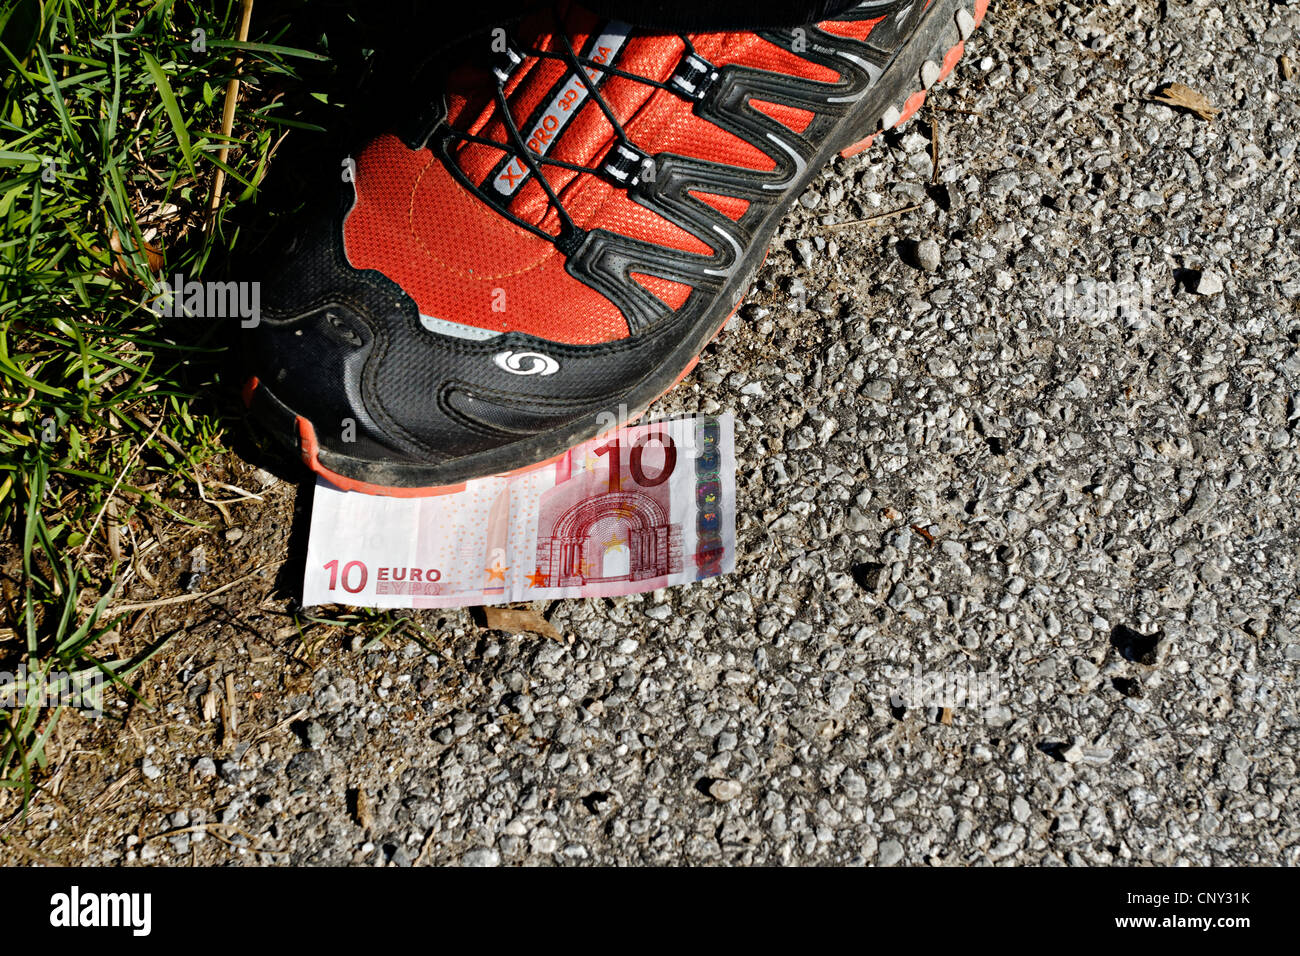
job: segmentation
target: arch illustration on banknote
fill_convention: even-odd
[[[579,586],[594,582],[637,581],[666,576],[682,569],[681,529],[670,521],[671,508],[668,485],[623,490],[586,497],[578,483],[559,485],[542,495],[537,547],[537,563],[553,586]]]

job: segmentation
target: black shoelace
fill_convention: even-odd
[[[560,50],[544,50],[529,46],[508,44],[505,56],[513,69],[493,69],[495,84],[493,98],[501,121],[506,129],[509,141],[505,142],[455,129],[445,121],[440,128],[443,154],[452,173],[468,188],[515,224],[569,252],[579,246],[585,233],[573,220],[543,170],[547,166],[595,176],[625,187],[636,183],[637,175],[633,172],[620,179],[617,173],[626,167],[629,158],[638,165],[649,158],[630,141],[622,124],[599,89],[600,83],[592,77],[592,71],[605,77],[620,77],[655,88],[680,93],[670,82],[662,82],[579,55],[574,48],[557,11],[552,6],[550,13]],[[611,165],[587,166],[537,153],[527,145],[523,133],[511,112],[504,90],[513,72],[523,68],[528,57],[561,61],[582,83],[588,96],[598,107],[612,128],[613,142],[610,148],[596,153],[609,157],[618,156],[613,175],[606,175]],[[451,151],[459,143],[476,143],[510,154],[511,150],[545,192],[549,210],[554,209],[560,224],[559,234],[552,234],[512,213],[508,207],[511,197],[496,195],[470,180],[455,161]],[[677,33],[685,48],[683,59],[702,63],[688,37]],[[629,30],[628,42],[640,35],[634,30]]]

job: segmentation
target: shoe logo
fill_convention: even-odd
[[[540,375],[544,376],[553,374],[559,370],[559,365],[557,361],[550,357],[537,352],[519,352],[505,351],[494,355],[493,362],[502,369],[513,374],[522,375]]]

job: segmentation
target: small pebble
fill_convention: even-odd
[[[1200,295],[1213,295],[1222,292],[1223,288],[1222,280],[1216,272],[1206,269],[1201,272],[1195,284],[1195,292]]]
[[[883,866],[892,866],[898,863],[903,859],[904,853],[902,845],[896,840],[886,840],[879,844],[879,864]]]
[[[1060,754],[1063,760],[1067,763],[1077,763],[1083,760],[1085,756],[1080,738],[1075,737],[1070,744],[1060,750]]]
[[[500,854],[497,850],[490,848],[476,848],[465,853],[462,859],[462,864],[467,867],[497,867],[500,863]]]
[[[712,782],[708,788],[711,796],[720,802],[728,802],[741,795],[743,789],[740,783],[734,780],[720,779]]]
[[[318,721],[313,720],[308,722],[305,728],[305,737],[309,747],[313,749],[319,749],[328,737],[328,733],[324,726]]]
[[[928,272],[933,272],[937,270],[940,264],[940,249],[938,244],[933,238],[928,238],[918,243],[915,250],[917,262],[921,269]]]

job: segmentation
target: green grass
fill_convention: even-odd
[[[267,88],[292,84],[298,64],[322,58],[278,43],[283,38],[259,29],[256,9],[249,44],[235,45],[241,5],[235,0],[202,3],[185,0],[0,0],[0,529],[0,576],[5,586],[0,612],[0,670],[22,663],[32,672],[102,668],[119,680],[157,648],[117,662],[99,661],[91,649],[114,623],[104,612],[120,569],[108,540],[109,525],[123,525],[143,509],[162,509],[223,446],[221,371],[224,354],[236,345],[230,325],[158,318],[145,307],[155,279],[177,273],[199,278],[226,261],[241,237],[232,212],[254,201],[278,140],[293,122]],[[31,797],[47,757],[43,749],[60,711],[30,707],[0,712],[0,783]],[[226,86],[238,55],[244,88],[229,142],[220,133]],[[209,217],[209,199],[222,145],[230,146],[222,205]],[[104,520],[110,497],[115,514]]]

